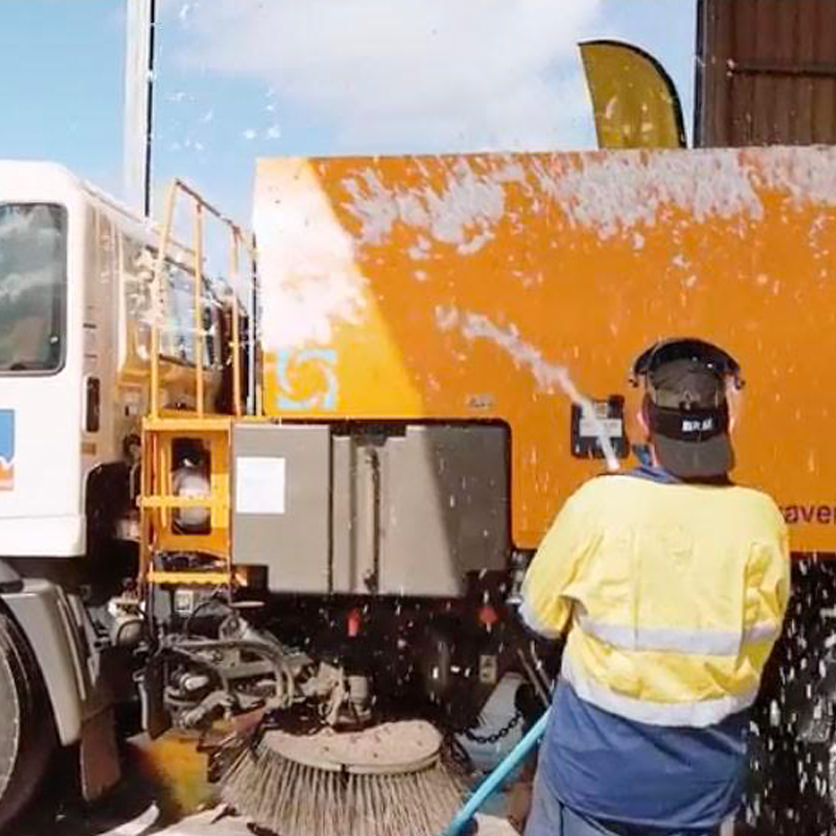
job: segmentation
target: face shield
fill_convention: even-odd
[[[737,391],[741,391],[745,384],[739,363],[729,354],[715,345],[698,339],[686,338],[676,338],[658,342],[643,352],[634,362],[630,375],[630,383],[634,386],[647,383],[648,377],[652,377],[661,367],[675,361],[689,360],[713,370],[725,381]]]
[[[641,354],[634,364],[631,373],[631,383],[643,387],[642,413],[659,463],[672,474],[685,479],[698,479],[726,475],[734,466],[734,455],[729,436],[733,421],[733,411],[737,396],[743,386],[740,366],[733,357],[715,345],[697,339],[676,339],[659,342]]]

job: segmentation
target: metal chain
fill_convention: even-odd
[[[465,730],[461,733],[470,741],[479,744],[494,744],[507,737],[522,720],[524,716],[518,709],[508,722],[501,728],[495,732],[487,735],[479,735],[470,730]]]

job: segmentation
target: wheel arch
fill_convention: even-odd
[[[0,560],[0,608],[15,621],[30,647],[42,677],[59,741],[65,747],[80,741],[83,718],[83,709],[87,689],[79,638],[70,608],[62,590],[55,584],[44,579],[21,578],[7,562]]]

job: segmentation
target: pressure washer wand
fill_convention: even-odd
[[[544,734],[550,714],[550,709],[545,711],[538,721],[523,737],[512,750],[484,780],[466,803],[455,816],[442,836],[459,836],[463,833],[475,814],[511,773],[524,759],[538,743]]]

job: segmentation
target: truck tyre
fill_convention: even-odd
[[[4,832],[8,824],[19,815],[35,793],[48,766],[55,743],[54,728],[42,678],[32,652],[24,635],[11,619],[0,613],[0,832]]]

